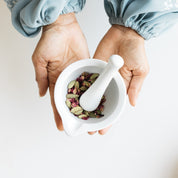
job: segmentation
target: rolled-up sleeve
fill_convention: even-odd
[[[105,7],[105,9],[109,17],[109,20],[111,24],[116,24],[131,28],[134,30],[144,38],[149,39],[157,36],[164,32],[174,24],[178,21],[178,1],[176,0],[106,0],[104,1]]]
[[[12,21],[13,26],[23,35],[28,37],[32,37],[38,34],[41,29],[41,27],[52,23],[57,19],[59,15],[73,12],[77,13],[83,9],[86,0],[5,0],[8,6],[11,11]]]

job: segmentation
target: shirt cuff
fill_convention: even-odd
[[[16,0],[16,3],[13,4],[9,1],[8,5],[11,11],[12,21],[13,26],[15,27],[18,32],[27,37],[33,37],[37,35],[40,31],[42,26],[48,25],[51,24],[57,20],[58,16],[63,14],[72,13],[72,12],[76,13],[80,12],[83,8],[85,4],[86,0],[62,0],[58,1],[52,0],[33,0],[29,2],[28,0],[18,1]]]

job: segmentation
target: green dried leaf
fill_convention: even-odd
[[[72,88],[75,84],[76,81],[75,80],[71,81],[68,85],[68,89]]]
[[[84,110],[80,107],[79,106],[75,107],[71,109],[71,113],[75,114],[76,115],[80,115],[83,111]]]
[[[88,87],[92,86],[91,85],[90,82],[84,81],[83,81],[82,85]]]
[[[80,96],[76,94],[68,94],[65,96],[69,99],[74,98],[78,98]]]
[[[84,114],[88,116],[89,116],[89,112],[88,111],[84,111]]]
[[[90,81],[92,85],[96,80],[97,79],[95,79],[91,80]]]
[[[80,88],[81,91],[86,91],[87,89],[87,87],[83,86],[81,87]]]
[[[103,113],[99,110],[96,110],[95,113],[100,115],[101,114]]]
[[[80,86],[79,87],[79,82],[77,80],[75,83],[75,88],[78,90]]]
[[[71,108],[71,102],[68,100],[66,100],[66,104],[68,108]]]
[[[95,116],[94,112],[89,112],[89,117],[92,118],[96,118],[96,114]]]
[[[90,80],[96,79],[99,75],[98,73],[95,73],[91,75]]]

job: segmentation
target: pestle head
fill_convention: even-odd
[[[110,63],[116,67],[118,69],[120,69],[124,64],[124,62],[121,56],[117,55],[112,55],[109,60],[109,64]]]

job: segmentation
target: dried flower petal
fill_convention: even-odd
[[[70,98],[69,100],[71,103],[76,101],[75,98]]]
[[[83,76],[80,77],[81,81],[82,81],[86,78]]]
[[[72,109],[73,108],[78,106],[78,103],[77,102],[73,102],[71,105]]]
[[[88,117],[87,115],[83,114],[82,114],[78,116],[79,118]]]
[[[83,120],[88,120],[90,118],[88,117],[82,117]]]
[[[104,110],[104,105],[100,105],[99,108],[99,109],[102,113]]]
[[[72,88],[70,89],[68,89],[68,94],[72,94],[74,89]]]
[[[73,91],[73,94],[77,94],[77,90],[76,87]]]

